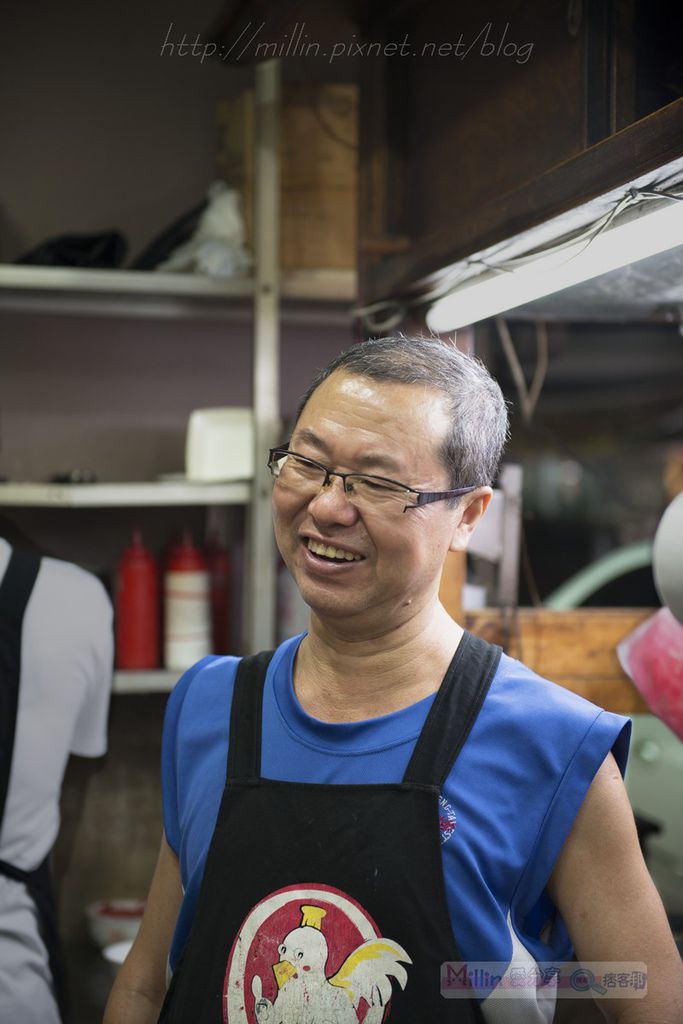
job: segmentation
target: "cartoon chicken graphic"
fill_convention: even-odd
[[[402,989],[406,986],[407,972],[401,963],[413,963],[406,952],[397,942],[383,938],[373,938],[363,943],[352,952],[333,976],[327,977],[325,971],[328,955],[328,946],[321,927],[326,912],[322,907],[306,904],[300,907],[302,918],[300,926],[290,931],[278,947],[279,961],[273,966],[278,992],[273,1002],[263,997],[262,979],[257,975],[252,979],[252,992],[258,1024],[358,1024],[360,1018],[357,1012],[362,998],[368,1004],[363,1024],[380,1024],[392,991],[391,977],[395,978]]]

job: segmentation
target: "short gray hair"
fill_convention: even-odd
[[[349,347],[316,375],[301,401],[296,417],[296,423],[315,390],[336,371],[381,381],[423,385],[446,396],[451,417],[451,428],[442,445],[439,455],[449,474],[449,484],[452,489],[472,485],[491,485],[495,480],[504,446],[508,438],[508,409],[500,387],[481,361],[460,351],[455,344],[420,336],[413,337],[397,334],[389,337],[374,339]]]

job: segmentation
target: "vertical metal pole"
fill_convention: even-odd
[[[521,465],[509,463],[505,465],[501,471],[498,485],[504,495],[502,530],[502,552],[499,564],[498,579],[498,602],[501,606],[517,608],[518,602],[519,580],[519,566],[521,539],[523,470]]]
[[[279,112],[279,64],[275,60],[257,64],[255,77],[254,229],[255,281],[253,365],[253,392],[255,464],[252,498],[249,510],[247,568],[247,593],[245,647],[247,654],[273,647],[275,632],[275,556],[271,512],[271,482],[267,464],[267,449],[276,443],[280,424],[279,401],[279,157],[278,144]]]

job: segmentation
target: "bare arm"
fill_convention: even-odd
[[[105,1012],[103,1024],[156,1024],[166,991],[166,962],[182,898],[182,889],[177,858],[163,837],[158,859],[151,885],[144,915],[137,938],[118,974],[110,995]]]
[[[595,1001],[610,1024],[678,1024],[683,1018],[683,970],[661,901],[642,857],[632,812],[618,766],[610,753],[595,777],[551,875],[548,890],[567,925],[579,961],[640,961],[646,963],[648,991],[643,999],[622,999],[600,998]]]

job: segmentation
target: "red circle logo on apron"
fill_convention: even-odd
[[[406,966],[412,962],[406,951],[390,937],[383,937],[369,914],[349,895],[331,886],[313,883],[288,886],[265,897],[247,915],[232,946],[226,969],[223,996],[223,1015],[225,1024],[333,1024],[376,1024],[389,1019],[392,982],[404,988],[408,979]]]

